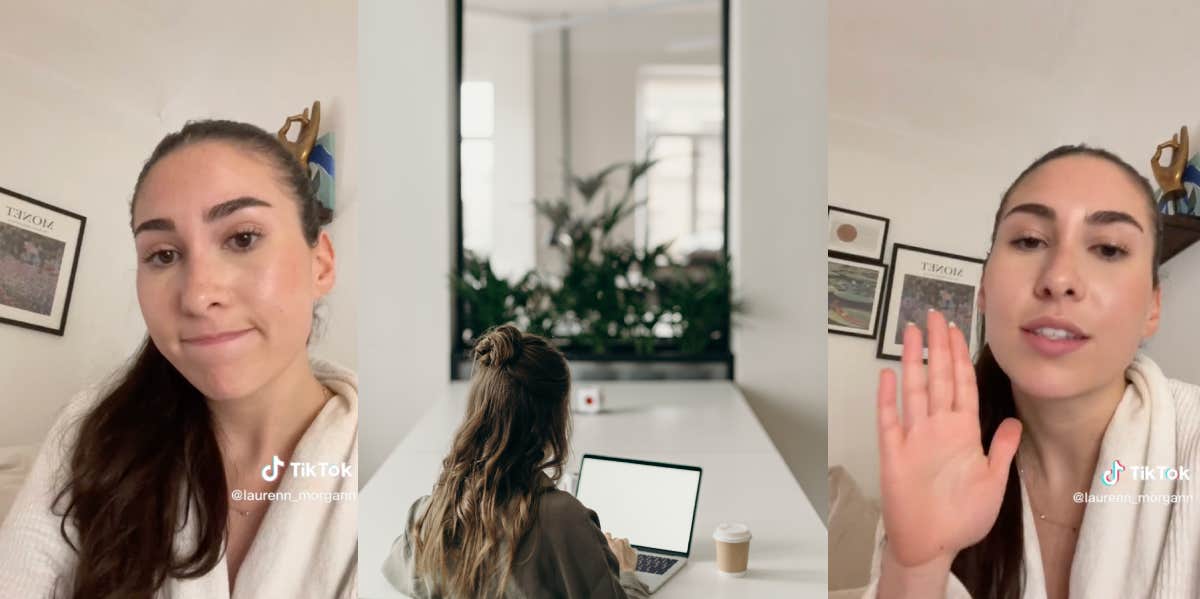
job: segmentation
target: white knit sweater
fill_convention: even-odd
[[[357,383],[355,373],[327,363],[312,361],[313,373],[337,395],[329,399],[302,437],[293,454],[291,462],[345,462],[353,465],[353,477],[294,478],[286,468],[277,491],[291,494],[293,499],[272,502],[240,567],[236,587],[230,595],[227,564],[224,555],[216,567],[197,579],[169,579],[156,596],[160,599],[256,599],[269,598],[356,599],[357,539]],[[98,401],[97,393],[90,391],[78,395],[61,414],[47,436],[27,479],[0,531],[0,598],[59,599],[76,565],[76,555],[60,534],[61,517],[51,512],[51,504],[61,486],[61,476],[80,418]],[[181,543],[194,542],[194,517],[185,530]],[[349,496],[349,500],[323,501],[334,493]],[[300,499],[300,492],[317,492],[317,498]],[[67,526],[74,539],[74,528]]]
[[[1100,455],[1090,493],[1099,496],[1177,495],[1185,499],[1177,503],[1090,503],[1086,507],[1070,572],[1069,595],[1073,599],[1194,599],[1200,596],[1200,387],[1166,378],[1156,364],[1140,354],[1125,372],[1130,383],[1109,424],[1101,444]],[[1021,599],[1046,599],[1045,579],[1035,525],[1024,483],[1022,487],[1025,587]],[[1189,468],[1191,480],[1136,480],[1130,466]],[[877,528],[871,580],[863,599],[876,598],[883,546],[886,541],[881,520]],[[1116,459],[1127,468],[1114,486],[1105,486],[1100,479]],[[951,574],[945,599],[967,599],[971,597],[960,581]]]

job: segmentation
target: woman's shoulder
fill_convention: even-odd
[[[543,492],[538,501],[538,526],[547,534],[559,536],[573,536],[585,532],[599,531],[599,520],[595,512],[584,505],[572,495],[564,491],[554,488],[550,488]]]
[[[1178,400],[1183,401],[1188,401],[1196,403],[1200,403],[1200,385],[1194,384],[1176,379],[1168,379],[1167,385],[1172,396]]]
[[[357,391],[358,381],[356,373],[350,369],[330,361],[317,358],[310,358],[310,367],[315,377],[322,383],[340,395],[352,396],[351,399],[357,400]]]
[[[1175,379],[1167,379],[1167,388],[1174,401],[1177,421],[1177,429],[1183,434],[1193,438],[1200,438],[1200,386]]]

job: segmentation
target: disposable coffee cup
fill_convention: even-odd
[[[744,576],[747,570],[749,549],[751,534],[748,526],[741,523],[721,523],[713,533],[716,549],[717,570],[722,576],[739,577]]]

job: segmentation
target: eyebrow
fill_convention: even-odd
[[[260,199],[248,196],[244,196],[217,204],[208,210],[202,218],[206,224],[228,216],[241,209],[252,207],[271,207],[270,203]],[[173,220],[164,218],[157,218],[147,220],[136,226],[133,232],[135,237],[143,231],[175,231],[175,225]]]
[[[1128,213],[1121,211],[1104,210],[1089,213],[1084,222],[1093,225],[1103,225],[1119,223],[1129,224],[1144,232],[1142,225]],[[1053,221],[1057,217],[1054,209],[1046,205],[1038,203],[1023,203],[1012,208],[1005,214],[1002,220],[1015,213],[1026,213],[1044,219]]]

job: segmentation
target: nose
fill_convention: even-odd
[[[1061,244],[1046,253],[1047,260],[1036,283],[1035,294],[1039,299],[1069,299],[1078,300],[1083,298],[1085,292],[1077,266],[1077,259],[1072,249]]]
[[[180,301],[183,312],[188,315],[198,316],[203,315],[215,308],[227,305],[229,292],[218,264],[194,253],[185,264]]]

